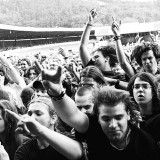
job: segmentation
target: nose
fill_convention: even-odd
[[[150,63],[150,61],[151,60],[147,59],[146,58],[145,63]]]
[[[85,109],[82,107],[81,111],[84,113],[86,113],[86,109]]]
[[[117,123],[115,119],[112,119],[109,124],[110,129],[111,128],[115,128],[117,125]]]
[[[34,113],[30,115],[30,117],[36,120],[36,115]]]
[[[143,87],[141,86],[140,85],[138,90],[143,91]]]

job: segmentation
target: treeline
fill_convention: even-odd
[[[117,21],[121,20],[123,23],[140,22],[151,22],[160,21],[160,1],[152,2],[123,2],[119,0],[115,1],[107,0],[96,1],[92,0],[0,0],[0,24],[6,24],[19,26],[42,27],[48,27],[46,28],[55,27],[65,27],[74,28],[83,27],[87,20],[88,12],[93,8],[97,8],[98,14],[95,25],[98,26],[110,25],[112,21],[112,15]]]

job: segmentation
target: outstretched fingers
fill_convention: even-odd
[[[21,117],[16,113],[7,109],[4,110],[11,116],[18,121],[19,121]]]

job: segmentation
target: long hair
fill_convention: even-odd
[[[0,133],[4,135],[4,140],[5,144],[3,144],[3,145],[5,149],[9,155],[12,160],[14,156],[14,154],[15,152],[18,147],[21,143],[21,139],[20,138],[21,136],[19,134],[15,133],[15,131],[17,127],[17,121],[11,117],[11,116],[6,113],[5,109],[11,110],[12,111],[18,114],[18,112],[16,108],[10,101],[6,100],[1,100],[0,103],[0,107],[1,113],[5,123],[5,129],[4,133]]]
[[[159,100],[157,92],[158,84],[156,81],[155,75],[154,77],[152,74],[145,72],[141,72],[136,74],[132,77],[131,78],[128,84],[127,89],[129,91],[130,95],[133,99],[134,101],[133,92],[133,88],[132,88],[134,84],[136,78],[138,77],[142,80],[147,82],[151,85],[152,89],[153,96],[152,101],[153,107],[153,111],[152,109],[153,113],[155,113],[160,112],[160,100]]]
[[[80,74],[80,79],[82,77],[86,77],[93,78],[98,84],[102,85],[106,85],[106,82],[104,78],[103,74],[99,68],[95,66],[88,66],[86,67],[82,70]]]

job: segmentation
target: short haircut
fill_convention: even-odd
[[[76,97],[76,95],[79,96],[84,96],[86,93],[91,92],[93,91],[93,87],[89,86],[85,85],[87,86],[82,86],[78,88],[75,94]]]

